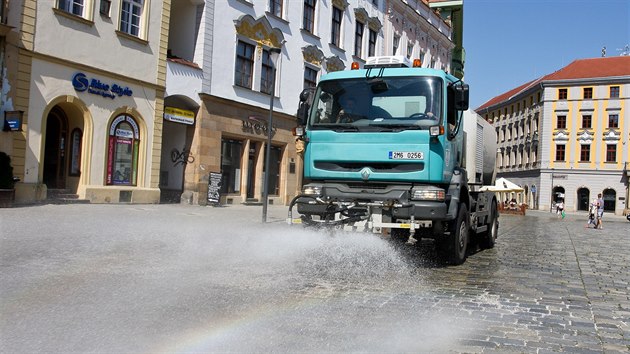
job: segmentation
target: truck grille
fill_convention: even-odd
[[[376,163],[354,162],[315,162],[314,167],[321,170],[337,172],[359,172],[365,168],[370,168],[373,172],[390,173],[419,172],[424,170],[424,163],[401,163],[397,162],[387,163]]]

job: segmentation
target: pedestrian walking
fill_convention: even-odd
[[[589,228],[591,224],[596,228],[597,226],[597,219],[598,203],[597,199],[594,199],[590,204],[589,208],[589,212],[587,224],[587,225],[584,227]]]
[[[557,210],[558,218],[562,218],[563,219],[565,218],[564,205],[563,200],[560,200],[557,204]]]
[[[596,228],[599,229],[603,229],[603,225],[602,221],[604,210],[604,201],[602,198],[602,194],[600,193],[599,192],[597,202],[598,207],[597,212],[597,221]]]

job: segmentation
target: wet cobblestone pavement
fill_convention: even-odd
[[[463,265],[455,267],[441,265],[429,241],[411,249],[398,246],[378,236],[350,233],[337,234],[291,227],[282,223],[287,209],[274,205],[270,210],[272,223],[260,224],[260,208],[240,206],[220,208],[162,205],[79,205],[57,206],[49,205],[1,210],[0,224],[0,352],[132,352],[339,352],[554,353],[624,353],[630,350],[630,223],[620,218],[605,221],[604,230],[585,229],[585,217],[572,214],[562,221],[550,213],[532,212],[525,216],[501,216],[498,242],[494,249],[473,251]]]

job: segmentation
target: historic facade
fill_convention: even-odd
[[[452,30],[447,21],[424,1],[372,0],[303,0],[299,1],[265,0],[191,1],[172,2],[169,35],[165,112],[179,112],[178,117],[165,116],[160,184],[164,200],[206,204],[209,179],[220,174],[221,203],[256,203],[262,200],[264,175],[268,173],[269,203],[288,204],[301,186],[301,163],[291,131],[296,124],[295,114],[299,101],[299,93],[305,88],[313,87],[320,76],[328,72],[349,69],[352,61],[362,65],[370,55],[400,55],[423,59],[424,65],[449,70],[453,45],[451,37]],[[269,168],[265,165],[266,145],[269,130],[272,136]],[[268,125],[270,106],[273,106],[272,125]],[[275,66],[272,61],[276,49],[280,54]]]
[[[97,203],[155,203],[159,201],[158,179],[159,175],[166,50],[165,10],[170,9],[170,1],[100,1],[96,0],[62,1],[25,0],[7,2],[7,25],[12,27],[5,37],[12,44],[3,64],[2,108],[5,118],[13,119],[14,127],[2,133],[0,146],[12,156],[14,172],[21,180],[16,187],[16,201],[27,202],[44,199],[53,192],[73,195]]]
[[[567,210],[588,210],[588,204],[601,192],[605,202],[605,210],[620,215],[628,210],[628,181],[630,154],[630,115],[627,108],[630,103],[630,56],[576,60],[558,71],[529,82],[492,99],[475,110],[496,127],[499,150],[497,154],[497,176],[506,178],[524,188],[526,192],[525,203],[539,210],[551,210],[557,201],[563,200]]]

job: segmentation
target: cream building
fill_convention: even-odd
[[[165,120],[160,184],[164,201],[206,204],[209,181],[214,174],[221,174],[221,203],[257,203],[262,201],[264,175],[267,169],[264,162],[268,128],[273,132],[269,173],[269,201],[273,204],[288,204],[301,186],[301,163],[291,131],[296,124],[295,114],[299,103],[299,93],[305,88],[313,87],[321,75],[332,71],[349,69],[352,61],[362,65],[368,56],[396,54],[423,59],[424,65],[449,70],[453,44],[451,38],[452,30],[448,23],[424,1],[376,0],[236,0],[214,1],[187,0],[172,3],[170,20],[165,104],[169,112],[179,112],[178,117],[167,116]],[[269,55],[275,47],[281,52],[274,72]],[[273,124],[269,126],[269,104],[273,104]]]
[[[168,25],[165,15],[170,7],[170,1],[136,0],[28,0],[22,1],[6,0],[7,25],[13,28],[5,36],[14,46],[3,64],[4,75],[2,102],[3,110],[21,114],[21,124],[15,130],[2,133],[0,147],[12,156],[15,174],[22,179],[16,187],[16,201],[26,202],[44,199],[54,192],[70,195],[96,203],[158,203],[160,192],[158,186],[165,77],[166,38]]]
[[[603,196],[606,211],[620,215],[628,211],[628,185],[630,153],[630,114],[628,110],[630,102],[630,56],[584,59],[576,60],[560,70],[527,83],[494,98],[475,110],[496,127],[499,147],[497,154],[497,177],[504,177],[525,189],[525,197],[522,201],[537,209],[550,211],[559,200],[563,200],[568,211],[587,211],[589,203],[601,192]]]

